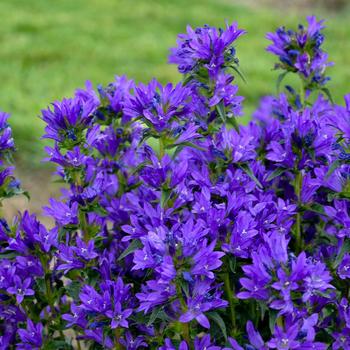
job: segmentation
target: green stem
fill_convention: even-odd
[[[296,220],[295,225],[296,246],[297,253],[303,250],[303,244],[301,230],[301,213],[299,212],[299,208],[297,208]],[[300,205],[300,201],[302,184],[302,176],[301,172],[298,171],[296,175],[295,182],[295,193],[297,197],[298,202],[298,206]]]
[[[117,350],[121,350],[122,348],[122,347],[119,341],[120,337],[121,336],[119,327],[118,327],[116,328],[115,329],[115,349]]]
[[[48,261],[45,256],[41,256],[40,258],[42,266],[44,270],[45,287],[46,291],[46,298],[49,305],[51,309],[51,312],[54,312],[54,303],[52,299],[52,293],[50,281],[48,274],[48,272],[47,265]]]
[[[305,91],[304,82],[302,78],[301,77],[301,81],[300,96],[300,101],[303,107],[304,107],[305,101]]]
[[[230,277],[228,272],[227,272],[225,273],[224,274],[224,285],[225,291],[229,304],[231,320],[232,328],[232,335],[234,336],[236,332],[236,322],[235,303],[235,298],[233,289],[230,282]]]
[[[163,157],[165,152],[164,147],[164,142],[161,136],[159,139],[159,153],[160,161]]]
[[[47,267],[47,264],[49,260],[45,256],[41,256],[40,259],[42,266],[44,270],[45,287],[46,291],[46,298],[51,311],[51,317],[49,317],[48,322],[51,323],[55,317],[54,301],[52,297],[52,291],[51,286],[50,279],[48,274],[49,270]],[[59,330],[59,335],[60,333],[61,338],[65,339],[65,337],[62,330]]]
[[[182,323],[182,328],[183,336],[185,340],[188,345],[189,348],[191,348],[190,336],[189,327],[189,323]]]
[[[183,323],[181,322],[182,331],[182,335],[184,339],[187,343],[190,349],[192,349],[192,345],[191,343],[189,323]],[[183,311],[187,310],[187,306],[183,297],[181,287],[178,283],[176,283],[176,287],[177,297],[178,297]]]
[[[78,350],[82,350],[80,342],[77,338],[77,334],[75,331],[77,346]]]
[[[81,210],[79,210],[79,223],[80,221],[81,228],[83,235],[84,242],[86,243],[90,240],[88,226],[85,213]]]
[[[284,328],[284,324],[283,319],[281,316],[276,319],[276,323],[279,327]]]

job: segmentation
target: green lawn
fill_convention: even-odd
[[[274,60],[263,48],[268,44],[263,35],[282,24],[295,26],[300,21],[304,21],[305,13],[284,13],[276,10],[250,6],[238,5],[239,1],[228,0],[35,0],[1,0],[0,5],[1,22],[0,33],[0,108],[12,114],[11,123],[14,129],[20,162],[27,167],[34,166],[41,156],[42,143],[38,142],[43,126],[39,118],[40,110],[56,99],[72,95],[75,88],[83,86],[86,79],[90,79],[94,84],[111,82],[115,74],[124,74],[144,82],[156,76],[161,82],[180,80],[175,67],[167,64],[168,48],[174,45],[177,33],[184,31],[187,24],[194,26],[207,24],[223,26],[225,19],[238,21],[240,26],[247,30],[248,34],[239,40],[238,53],[248,84],[240,83],[242,93],[246,98],[246,109],[248,116],[262,95],[274,92],[276,73],[271,70]],[[321,12],[321,16],[327,18],[327,48],[336,66],[329,70],[333,80],[329,87],[334,91],[336,102],[341,102],[343,94],[350,90],[348,83],[350,76],[348,65],[350,61],[350,11],[334,14]]]

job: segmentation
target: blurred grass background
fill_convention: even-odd
[[[146,82],[154,76],[162,82],[172,81],[177,82],[181,78],[174,66],[167,64],[168,48],[175,45],[177,34],[185,31],[186,25],[199,26],[206,24],[224,26],[225,19],[238,22],[240,27],[249,32],[237,42],[237,54],[248,83],[239,82],[241,94],[246,97],[245,108],[248,117],[263,95],[275,92],[275,81],[278,73],[271,70],[276,59],[264,50],[268,42],[264,39],[265,33],[281,25],[296,27],[298,23],[305,22],[305,15],[314,14],[327,19],[326,40],[325,48],[329,51],[330,59],[337,64],[328,70],[332,80],[329,86],[337,102],[341,104],[343,95],[350,90],[349,84],[350,72],[348,65],[350,61],[350,10],[347,0],[283,0],[244,0],[132,0],[0,0],[1,25],[0,30],[0,109],[12,114],[10,123],[13,127],[17,149],[17,165],[25,186],[34,192],[37,185],[42,198],[49,194],[48,188],[49,178],[46,166],[41,163],[43,144],[39,139],[43,132],[43,124],[39,118],[40,110],[47,107],[54,100],[71,96],[77,87],[82,87],[88,78],[95,84],[106,84],[114,79],[114,75],[125,74],[137,81]]]

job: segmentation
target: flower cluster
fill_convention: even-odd
[[[270,52],[279,57],[279,63],[274,67],[280,68],[288,72],[294,72],[304,78],[307,83],[306,88],[313,89],[318,86],[323,86],[330,78],[325,75],[325,68],[333,64],[328,61],[328,54],[322,50],[322,45],[324,40],[324,36],[322,32],[324,21],[317,21],[315,16],[307,17],[308,26],[306,29],[303,25],[299,25],[298,31],[287,30],[283,27],[279,28],[275,33],[268,33],[267,38],[273,42],[267,49]]]
[[[234,43],[244,33],[235,23],[222,30],[206,26],[180,34],[176,49],[172,49],[170,59],[184,75],[184,83],[163,85],[154,80],[147,84],[138,84],[122,76],[106,87],[100,86],[95,90],[89,82],[71,98],[56,102],[41,114],[47,125],[45,136],[54,142],[47,149],[47,161],[57,164],[56,175],[66,183],[60,198],[52,198],[42,212],[55,222],[52,228],[45,227],[36,216],[24,211],[10,223],[0,220],[0,349],[160,349],[164,350],[277,349],[350,349],[350,96],[345,97],[346,107],[333,105],[328,93],[310,94],[325,83],[322,23],[310,16],[307,31],[300,25],[298,33],[282,30],[268,36],[275,42],[269,50],[280,55],[282,68],[298,74],[308,91],[298,96],[290,86],[288,92],[263,98],[250,123],[241,127],[235,118],[241,114],[242,98],[233,82],[238,71]],[[7,115],[1,114],[0,155],[2,159],[14,149],[10,131],[6,123]],[[9,168],[2,162],[6,174],[1,199],[16,194]]]

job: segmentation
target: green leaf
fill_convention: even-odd
[[[224,102],[222,99],[216,106],[217,111],[219,115],[223,122],[224,123],[226,123],[226,114],[225,109]]]
[[[256,183],[258,187],[262,189],[263,187],[259,180],[257,179],[252,170],[248,164],[239,164],[238,167],[242,170]]]
[[[222,333],[226,341],[227,339],[227,332],[225,323],[221,316],[216,312],[208,312],[207,314],[209,318],[213,320],[219,327]]]
[[[239,125],[235,116],[231,116],[233,117],[228,117],[227,122],[230,125],[239,133],[240,132],[239,129]]]
[[[283,80],[290,71],[286,71],[282,73],[278,76],[276,84],[276,88],[278,94],[280,90],[280,86]]]
[[[185,146],[194,148],[200,150],[204,151],[205,149],[191,142],[187,141],[184,142],[172,144],[165,146],[165,149],[170,149],[181,146],[183,147]]]
[[[71,345],[67,343],[63,340],[59,340],[52,339],[45,343],[41,349],[46,350],[68,350],[73,349],[72,345]]]
[[[326,291],[315,290],[314,292],[315,294],[323,297],[329,299],[333,298],[332,297],[329,292],[328,294]]]
[[[228,264],[231,272],[234,274],[236,273],[236,257],[232,256],[233,257],[229,256]]]
[[[271,333],[274,333],[276,321],[278,313],[277,311],[269,309],[269,326]]]
[[[57,179],[54,180],[50,182],[52,182],[53,183],[64,184],[67,182],[65,181],[61,178]]]
[[[148,160],[143,162],[139,164],[138,165],[138,166],[134,168],[130,174],[133,175],[134,175],[144,168],[145,166],[150,164],[150,160],[149,162]]]
[[[334,172],[336,168],[340,166],[341,164],[340,160],[335,160],[330,167],[327,173],[325,178],[328,179],[333,172]]]
[[[264,320],[265,314],[268,309],[268,308],[265,302],[261,301],[257,301],[258,305],[260,309],[260,320],[262,321]]]
[[[105,217],[109,214],[108,213],[106,209],[99,205],[94,205],[91,209],[92,211],[96,213],[100,216]]]
[[[181,278],[180,283],[181,291],[185,294],[186,298],[189,298],[190,294],[189,289],[188,282],[182,279]]]
[[[281,175],[286,171],[288,170],[285,168],[278,168],[276,169],[267,177],[267,181],[270,181],[277,177]]]
[[[238,74],[245,84],[246,82],[247,84],[247,82],[243,74],[239,69],[237,66],[231,65],[230,67]]]
[[[46,292],[45,278],[44,280],[44,278],[37,278],[35,282],[41,294],[42,292],[43,296]]]
[[[139,145],[143,144],[144,142],[153,137],[155,137],[152,134],[151,130],[149,129],[148,129],[144,131],[142,136],[139,142]]]
[[[164,208],[170,197],[172,193],[172,190],[170,189],[162,189],[161,198],[161,207]]]
[[[30,195],[28,191],[22,191],[21,194],[23,194],[30,202],[31,198]]]
[[[10,252],[2,253],[0,255],[0,260],[3,259],[12,259],[19,255],[19,253],[17,252],[12,251],[14,252]]]
[[[310,206],[306,206],[305,208],[308,212],[309,211],[319,214],[320,215],[327,216],[329,216],[325,213],[324,208],[322,205],[315,203]]]
[[[191,74],[186,76],[185,75],[183,82],[183,86],[189,85],[187,84],[189,83],[193,80],[193,76]]]
[[[333,268],[336,269],[339,265],[343,259],[344,255],[349,252],[350,252],[350,240],[346,240],[343,244],[341,249],[334,262],[333,263]]]
[[[191,147],[197,149],[201,151],[205,151],[205,149],[193,143],[189,142],[184,142],[182,143],[175,146],[177,146],[172,156],[172,159],[175,159],[178,154],[180,153],[183,148],[187,146],[187,147]]]
[[[147,323],[147,327],[148,326],[154,325],[153,324],[158,317],[159,319],[159,317],[163,312],[164,314],[163,307],[158,307],[153,310]]]
[[[142,247],[142,243],[139,240],[135,239],[129,245],[118,258],[117,261],[119,261],[121,260],[138,249]]]
[[[78,300],[80,291],[81,283],[77,281],[73,281],[65,287],[66,291],[69,297],[70,296],[74,300]]]
[[[334,103],[334,101],[331,94],[329,89],[324,87],[324,88],[321,89],[321,91],[325,93],[325,94],[333,105]]]

